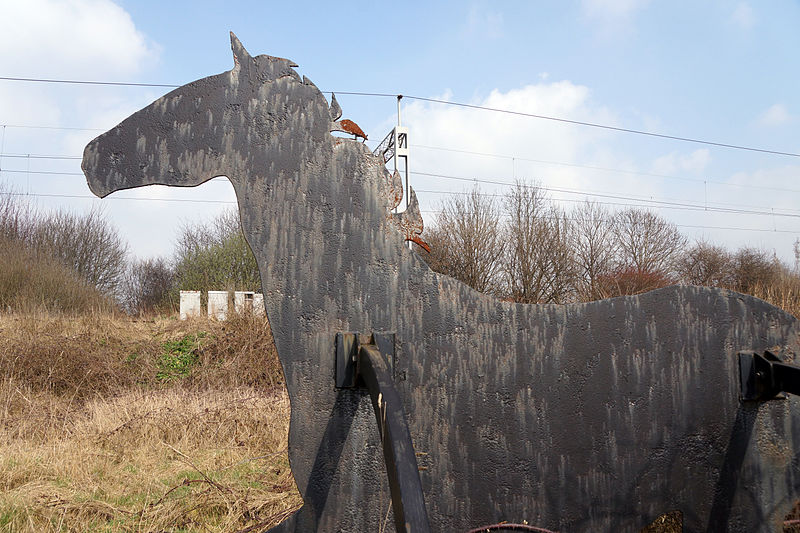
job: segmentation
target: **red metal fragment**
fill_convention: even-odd
[[[368,139],[367,135],[356,123],[348,119],[344,119],[333,123],[331,131],[340,131],[352,134],[357,137],[363,138],[364,140]]]

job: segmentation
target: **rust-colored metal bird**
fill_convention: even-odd
[[[348,133],[354,135],[355,140],[360,137],[365,141],[368,139],[367,134],[354,122],[352,120],[346,119],[339,120],[342,114],[342,109],[335,97],[335,94],[332,94],[330,109],[332,119],[332,123],[330,131],[338,131]]]

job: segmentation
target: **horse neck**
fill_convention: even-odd
[[[290,291],[297,290],[297,286],[323,287],[337,279],[368,275],[375,264],[384,270],[400,262],[403,243],[399,233],[388,225],[379,168],[362,145],[349,140],[348,144],[317,148],[306,164],[285,173],[280,171],[268,176],[266,172],[247,170],[246,179],[232,179],[239,203],[244,232],[258,260],[266,299],[273,295],[275,304]]]

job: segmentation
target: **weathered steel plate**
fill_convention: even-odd
[[[362,142],[331,137],[332,114],[324,97],[314,85],[298,76],[287,59],[249,55],[234,37],[235,69],[193,82],[162,97],[86,146],[83,165],[91,189],[99,195],[152,183],[193,187],[217,175],[228,175],[236,191],[244,230],[260,266],[266,308],[284,371],[292,409],[289,449],[292,470],[306,505],[277,531],[378,531],[387,518],[390,499],[374,415],[366,391],[335,388],[335,333],[341,331],[384,331],[396,333],[395,374],[421,470],[420,475],[433,531],[452,532],[505,520],[569,532],[634,531],[665,511],[682,510],[686,531],[780,531],[782,519],[800,493],[798,399],[763,403],[741,403],[737,353],[744,348],[759,352],[776,347],[789,356],[799,350],[796,319],[758,299],[723,290],[677,286],[638,296],[573,305],[524,305],[501,302],[434,272],[406,246],[386,207],[391,198],[383,157],[372,155]]]

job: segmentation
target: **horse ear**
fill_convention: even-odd
[[[231,44],[235,64],[240,65],[244,61],[251,59],[250,55],[240,41],[233,32],[230,32]]]
[[[330,93],[332,94],[330,106],[329,108],[332,121],[336,121],[340,119],[342,115],[342,110],[336,98],[334,93]]]

